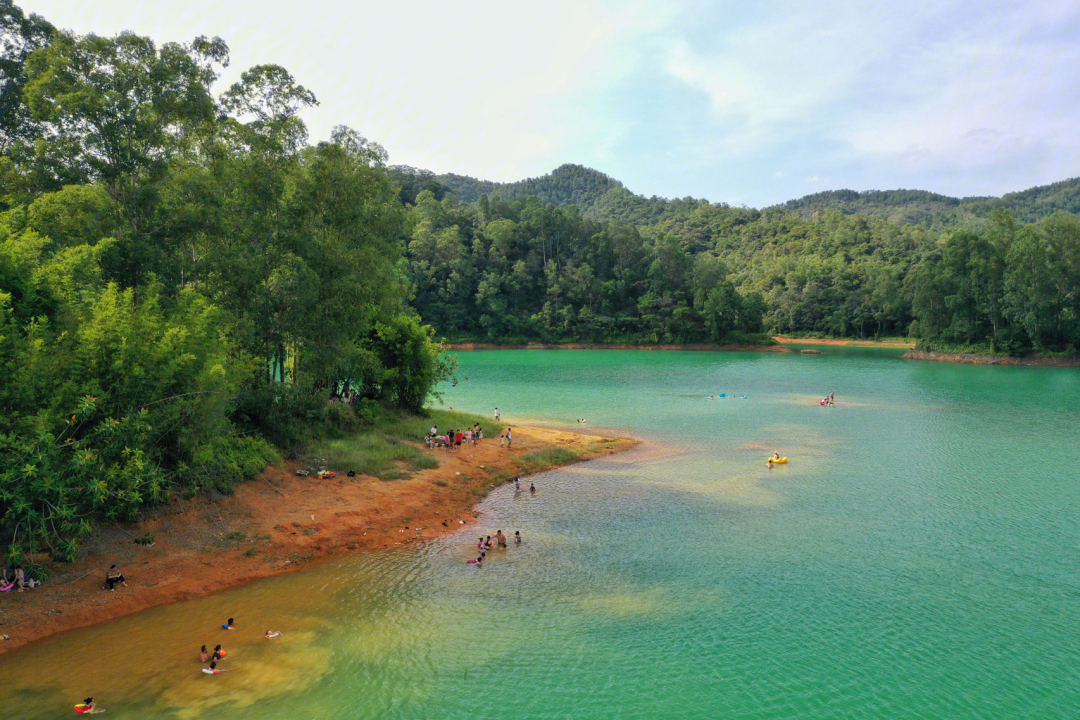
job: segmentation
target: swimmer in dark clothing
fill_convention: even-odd
[[[226,651],[222,650],[222,646],[220,644],[215,647],[213,655],[211,659],[215,661],[219,660],[224,659],[227,655]]]
[[[530,483],[530,487],[529,489],[531,494],[535,494],[536,490],[535,485],[532,483]]]

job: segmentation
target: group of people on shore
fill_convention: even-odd
[[[820,406],[834,406],[835,393],[831,393],[822,399],[818,401]]]
[[[19,564],[14,564],[7,566],[4,570],[2,580],[0,580],[0,592],[7,592],[13,590],[18,592],[22,592],[26,589],[31,589],[42,583],[32,578],[27,578],[23,567]]]
[[[432,427],[425,439],[425,443],[429,449],[444,448],[448,451],[458,448],[463,445],[468,446],[478,446],[483,437],[483,430],[477,422],[473,427],[463,430],[450,430],[444,434],[440,434],[437,425]]]

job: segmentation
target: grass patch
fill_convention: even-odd
[[[531,473],[544,468],[569,464],[578,460],[584,455],[584,451],[561,448],[549,448],[530,453],[518,458],[516,462],[522,471]]]
[[[322,440],[311,444],[305,452],[310,464],[343,473],[350,471],[388,481],[405,477],[412,471],[439,468],[439,461],[421,444],[433,424],[443,431],[465,429],[479,421],[486,438],[498,437],[506,425],[469,414],[431,409],[426,417],[386,412],[375,418],[372,425],[362,432],[343,438]]]
[[[435,458],[428,455],[423,455],[410,462],[410,470],[436,469],[439,467],[439,463]]]
[[[400,477],[399,462],[412,463],[421,462],[427,451],[384,434],[375,432],[369,432],[348,438],[323,441],[315,444],[308,453],[324,461],[327,468],[342,473],[352,470],[358,473],[388,479],[390,474]]]

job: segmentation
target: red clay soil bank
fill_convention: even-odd
[[[172,501],[138,524],[102,526],[85,542],[86,556],[71,565],[50,565],[52,576],[43,586],[20,594],[13,591],[0,595],[0,634],[10,638],[0,642],[0,654],[54,633],[102,622],[154,606],[197,597],[304,566],[306,562],[343,553],[390,548],[419,540],[398,530],[419,528],[430,540],[475,522],[474,504],[492,488],[525,471],[539,472],[553,466],[525,462],[524,457],[541,449],[560,448],[581,452],[583,461],[636,446],[637,440],[594,436],[541,428],[515,426],[513,451],[501,449],[498,440],[485,439],[479,447],[454,452],[432,451],[441,467],[414,473],[405,479],[385,481],[366,476],[347,478],[342,470],[330,480],[296,476],[294,466],[267,469],[260,477],[241,485],[233,496]],[[112,592],[102,590],[104,573],[111,563],[119,564],[129,584]],[[157,542],[147,549],[133,542],[149,530]]]

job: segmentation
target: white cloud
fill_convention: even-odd
[[[334,124],[346,123],[388,147],[392,161],[503,181],[541,174],[566,161],[593,165],[646,194],[703,197],[759,205],[788,199],[807,187],[918,187],[955,194],[999,193],[1080,174],[1080,137],[1075,120],[1080,112],[1080,5],[1063,0],[938,2],[826,0],[810,4],[788,0],[740,3],[705,0],[552,0],[545,2],[396,3],[319,0],[302,5],[192,0],[179,7],[163,0],[116,0],[94,3],[72,0],[23,0],[23,6],[63,26],[110,35],[125,28],[163,40],[187,39],[199,34],[221,35],[233,49],[232,75],[255,63],[281,63],[318,95],[323,105],[306,115],[315,138],[325,137]]]

